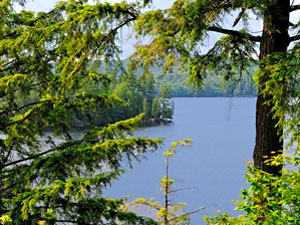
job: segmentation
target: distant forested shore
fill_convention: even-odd
[[[104,71],[98,66],[99,62],[94,61],[91,65],[95,73],[102,74],[108,78],[106,84],[104,80],[104,85],[96,85],[93,83],[85,85],[84,92],[91,94],[111,95],[119,98],[121,103],[114,104],[109,108],[96,110],[89,113],[89,117],[83,115],[79,112],[74,118],[71,125],[76,128],[86,127],[91,123],[99,125],[104,125],[133,117],[144,112],[143,125],[150,125],[157,124],[161,122],[171,122],[174,109],[174,105],[171,99],[173,97],[252,97],[257,95],[257,90],[251,76],[243,73],[237,82],[224,81],[223,74],[216,75],[214,74],[208,74],[203,85],[203,89],[197,89],[191,86],[187,85],[188,79],[188,74],[175,70],[172,72],[163,73],[161,67],[157,66],[152,68],[148,71],[142,71],[130,72],[120,69],[116,69],[109,71]],[[126,61],[121,62],[125,68]]]
[[[226,74],[221,71],[217,74],[211,72],[207,72],[201,89],[198,89],[188,84],[189,78],[189,74],[175,69],[171,72],[162,73],[162,67],[157,67],[153,68],[152,72],[156,81],[156,85],[155,86],[156,90],[159,90],[161,86],[165,86],[169,89],[171,97],[237,97],[253,97],[257,96],[257,89],[254,83],[253,78],[253,74],[255,73],[256,67],[254,64],[247,72],[245,72],[233,80],[226,80]]]

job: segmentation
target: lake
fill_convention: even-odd
[[[194,211],[204,205],[205,209],[199,213],[191,215],[191,225],[204,224],[202,220],[204,215],[215,215],[217,210],[228,212],[232,215],[238,215],[240,212],[233,211],[234,205],[232,201],[240,199],[240,189],[248,186],[245,182],[244,176],[246,169],[245,162],[251,160],[255,142],[255,108],[256,98],[173,98],[175,105],[175,111],[172,123],[153,127],[141,128],[135,132],[135,136],[166,137],[165,145],[154,153],[147,153],[147,159],[138,162],[134,162],[132,170],[126,162],[123,166],[129,170],[124,174],[107,189],[104,194],[114,198],[130,196],[129,201],[139,198],[154,198],[162,202],[163,196],[160,190],[160,180],[164,175],[165,168],[163,152],[169,148],[171,142],[187,138],[192,139],[192,145],[178,148],[176,155],[170,160],[170,178],[175,179],[174,190],[180,190],[171,195],[171,201],[188,203],[185,212]]]

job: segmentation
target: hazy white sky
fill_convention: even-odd
[[[27,5],[26,8],[26,9],[30,10],[39,11],[47,11],[51,9],[55,4],[55,3],[59,1],[60,0],[29,0]],[[175,0],[153,0],[153,5],[158,8],[167,8],[171,6],[174,1]],[[120,2],[120,0],[105,0],[102,2],[106,2],[113,3]]]

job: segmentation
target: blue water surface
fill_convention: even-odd
[[[232,215],[237,215],[241,213],[233,211],[234,205],[233,200],[240,199],[240,189],[248,186],[245,182],[244,176],[246,169],[245,162],[252,159],[253,150],[255,141],[255,106],[256,98],[173,98],[175,105],[175,111],[172,123],[153,127],[142,128],[135,132],[135,136],[166,137],[165,145],[154,153],[147,153],[147,159],[138,162],[134,162],[131,170],[127,162],[123,166],[129,170],[116,181],[105,191],[105,195],[115,198],[130,196],[129,201],[139,198],[154,198],[162,202],[163,196],[160,190],[160,179],[164,176],[165,166],[163,152],[169,148],[171,142],[187,138],[192,139],[192,145],[187,147],[180,147],[170,162],[170,177],[175,179],[174,190],[179,190],[170,196],[174,202],[187,202],[186,212],[194,211],[204,205],[205,210],[191,215],[191,225],[204,224],[202,219],[204,215],[212,216],[216,214],[216,210],[223,212],[228,212]]]

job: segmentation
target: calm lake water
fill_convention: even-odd
[[[134,162],[131,170],[127,162],[123,166],[129,170],[116,181],[105,191],[105,195],[115,198],[129,196],[129,201],[139,198],[154,198],[162,202],[163,197],[160,191],[160,179],[164,176],[165,166],[162,153],[169,148],[171,142],[187,138],[192,139],[192,145],[187,147],[180,147],[170,162],[170,177],[175,179],[174,189],[185,189],[172,194],[171,199],[177,203],[184,202],[188,204],[184,211],[188,212],[196,210],[203,205],[206,209],[191,216],[191,225],[204,224],[202,220],[204,215],[215,215],[216,209],[238,216],[239,212],[233,211],[234,205],[232,200],[240,199],[240,189],[248,186],[245,182],[244,176],[246,169],[245,162],[252,159],[253,150],[255,141],[255,106],[256,98],[174,98],[175,112],[172,123],[154,127],[142,128],[135,132],[136,136],[165,137],[165,145],[155,153],[147,153],[147,159],[138,162]]]

